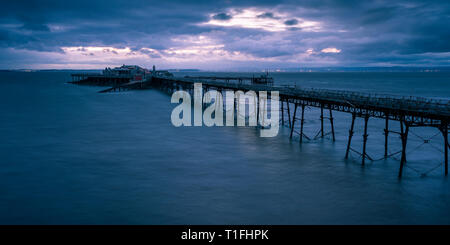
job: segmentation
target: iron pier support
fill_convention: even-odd
[[[404,117],[400,122],[401,135],[402,145],[402,154],[400,162],[400,166],[398,178],[402,178],[403,167],[405,162],[406,162],[406,150],[407,140],[409,129],[409,125],[405,122],[404,121]],[[405,124],[405,129],[403,125],[403,124]]]
[[[353,133],[355,118],[356,120],[356,115],[354,112],[352,115],[352,119],[351,126],[349,131],[349,135],[347,147],[345,157],[345,159],[348,159],[349,152],[351,144],[352,137],[354,132]]]
[[[256,125],[258,128],[258,126],[260,119],[260,110],[259,99],[257,95],[256,97],[256,106],[257,112],[256,112],[257,114]]]
[[[330,107],[329,112],[329,118],[331,127],[332,137],[333,143],[335,140],[335,136],[334,125],[332,111]]]
[[[282,99],[281,101],[281,117],[282,125],[284,125],[284,103]]]
[[[286,103],[288,114],[289,123],[289,127],[291,127],[290,111],[290,108],[288,98],[286,98]]]
[[[386,113],[385,126],[384,132],[385,138],[385,144],[384,157],[387,158],[388,154],[388,138],[389,130],[388,126],[389,122],[389,117]]]
[[[366,145],[368,136],[367,131],[369,116],[370,115],[366,115],[364,119],[365,121],[364,127],[363,142],[362,160],[362,165],[365,165],[366,151]]]
[[[304,118],[304,114],[305,106],[306,105],[302,104],[301,122],[300,133],[300,143],[302,143],[303,136],[303,132]]]
[[[445,176],[448,176],[448,151],[449,147],[448,136],[448,123],[446,122],[443,126],[442,131],[444,138],[444,149],[445,147],[444,154],[445,154],[444,156],[445,172]]]
[[[323,119],[324,118],[323,115],[323,104],[321,104],[321,114],[320,118],[321,122],[321,137],[324,137],[324,133],[323,128],[324,128]]]
[[[296,119],[296,114],[297,106],[298,106],[296,102],[294,105],[295,106],[294,109],[292,120],[292,125],[290,133],[290,139],[292,139],[293,131],[294,131],[294,127]]]

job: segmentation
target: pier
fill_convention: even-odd
[[[331,135],[331,139],[335,141],[335,135],[333,111],[348,113],[353,117],[349,126],[346,151],[344,157],[348,158],[350,151],[361,156],[361,164],[365,165],[366,161],[375,161],[367,154],[368,126],[369,118],[380,118],[385,120],[384,133],[384,159],[400,154],[400,159],[398,177],[401,178],[406,161],[406,153],[409,131],[413,127],[430,127],[437,128],[443,136],[442,145],[442,151],[444,155],[444,175],[448,176],[448,151],[450,147],[448,139],[450,116],[450,100],[442,100],[409,96],[396,96],[346,91],[321,89],[310,89],[288,86],[277,86],[269,79],[264,78],[255,82],[254,77],[175,77],[165,74],[158,74],[154,73],[139,81],[127,80],[119,80],[111,79],[108,83],[106,78],[101,78],[96,85],[108,85],[112,87],[99,92],[111,92],[135,89],[156,88],[171,93],[178,90],[193,91],[194,83],[201,83],[204,91],[212,90],[223,91],[279,91],[280,100],[281,124],[290,127],[290,132],[289,136],[292,140],[294,134],[298,135],[300,144],[305,140],[312,140]],[[320,108],[320,130],[313,138],[304,134],[305,112],[306,107]],[[364,121],[362,150],[357,150],[352,145],[352,140],[354,136],[355,122],[358,118]],[[401,151],[389,154],[389,134],[398,134],[401,139]],[[85,78],[72,83],[79,84],[89,84],[96,83],[96,77],[89,78],[89,74],[84,77],[78,74],[75,76]],[[393,131],[389,127],[392,122],[400,124],[400,131]],[[328,120],[330,127],[330,132],[326,133],[324,127],[324,120]],[[425,144],[430,139],[423,139]],[[88,80],[92,82],[79,82]]]

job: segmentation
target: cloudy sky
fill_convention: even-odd
[[[122,64],[136,64],[149,67],[153,64],[165,68],[196,68],[210,70],[268,69],[301,67],[418,66],[450,66],[450,1],[426,1],[380,0],[370,1],[352,0],[242,1],[228,0],[202,1],[176,0],[172,1],[126,0],[29,1],[2,1],[0,12],[0,69],[23,68],[100,68]]]

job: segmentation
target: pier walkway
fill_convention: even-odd
[[[407,96],[402,96],[345,91],[341,90],[313,89],[289,86],[278,86],[270,84],[243,83],[251,78],[227,77],[174,77],[152,76],[142,81],[118,83],[109,84],[113,87],[100,92],[108,92],[155,87],[170,92],[182,89],[189,91],[193,90],[194,83],[202,83],[204,90],[256,91],[279,91],[281,106],[281,120],[282,124],[288,123],[291,139],[294,133],[299,134],[300,144],[305,139],[312,140],[303,133],[305,107],[315,107],[320,108],[320,115],[321,127],[319,132],[314,138],[322,137],[326,135],[324,131],[324,118],[330,121],[332,140],[335,140],[333,119],[332,111],[350,113],[352,117],[345,156],[347,159],[350,151],[355,152],[361,156],[363,166],[366,160],[373,160],[366,152],[367,133],[368,121],[372,117],[385,119],[385,127],[384,131],[385,139],[385,158],[391,157],[396,154],[401,154],[400,167],[398,175],[401,179],[406,159],[406,150],[408,135],[410,127],[435,127],[443,134],[444,172],[448,176],[448,151],[449,147],[448,136],[450,117],[450,100]],[[354,132],[354,124],[357,117],[364,119],[363,147],[361,153],[350,146]],[[402,142],[402,150],[393,154],[388,154],[388,137],[389,133],[399,134]],[[389,129],[389,120],[400,121],[400,132],[396,132]],[[297,121],[301,124],[299,130],[295,129]],[[300,117],[297,117],[297,108],[301,110]],[[324,115],[324,110],[328,110],[328,116]]]

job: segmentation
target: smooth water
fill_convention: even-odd
[[[176,105],[170,103],[170,97],[156,90],[149,90],[102,94],[96,93],[102,88],[67,84],[69,73],[57,72],[37,72],[33,73],[1,72],[0,80],[0,224],[450,224],[450,182],[443,174],[443,137],[436,128],[412,129],[408,143],[408,160],[402,182],[397,179],[399,162],[394,159],[369,162],[362,168],[358,155],[354,154],[345,162],[344,157],[350,119],[349,114],[334,112],[337,142],[332,142],[328,137],[299,145],[297,136],[289,140],[289,128],[281,128],[279,136],[272,138],[260,138],[258,129],[250,127],[173,127],[170,121],[171,110]],[[299,86],[450,98],[450,73],[341,73],[272,73],[278,84],[295,84]],[[384,148],[383,121],[379,119],[369,119],[368,153],[374,158],[382,157]],[[308,135],[314,136],[320,127],[318,110],[310,107],[306,112],[305,130]],[[362,120],[358,118],[352,146],[360,151],[362,143]],[[391,134],[389,151],[394,152],[401,148],[398,136]],[[427,138],[434,136],[428,144],[420,145],[424,142],[418,136]],[[398,130],[398,122],[390,122],[394,130]],[[325,121],[325,129],[329,132],[329,124]]]

